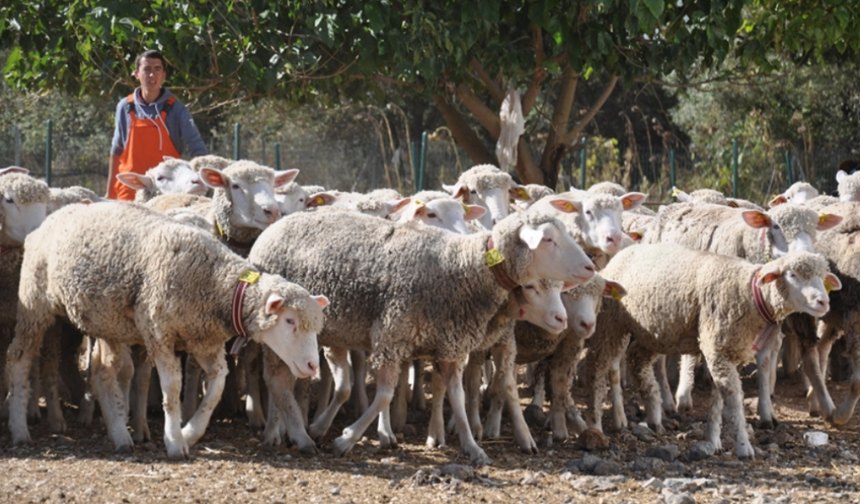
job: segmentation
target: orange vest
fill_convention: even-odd
[[[118,173],[132,172],[142,174],[162,162],[165,155],[177,158],[181,157],[171,140],[165,123],[166,115],[177,98],[171,96],[166,102],[166,106],[160,113],[160,117],[153,119],[137,118],[134,111],[134,94],[128,96],[127,106],[129,110],[129,133],[128,140],[119,160]],[[118,200],[127,201],[134,201],[136,191],[118,181],[110,181],[113,185],[115,195]]]

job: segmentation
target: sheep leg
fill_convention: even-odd
[[[482,391],[485,381],[483,375],[487,368],[486,363],[487,359],[485,351],[478,351],[471,354],[465,367],[463,388],[465,395],[465,406],[470,428],[477,441],[483,438],[483,426],[481,422],[480,413],[482,401]],[[454,423],[456,429],[456,421]]]
[[[353,409],[356,418],[362,414],[367,410],[369,403],[366,384],[367,374],[367,360],[365,351],[357,350],[350,350],[350,359],[352,367],[353,377],[352,384],[353,382],[352,392],[351,396]]]
[[[655,377],[657,381],[661,398],[663,410],[666,413],[675,413],[676,409],[675,400],[668,379],[666,357],[665,355],[659,355],[655,361],[654,366]]]
[[[132,358],[134,365],[134,373],[132,381],[132,389],[134,393],[129,395],[134,398],[129,404],[131,413],[130,418],[130,424],[133,433],[132,437],[135,443],[151,440],[151,436],[148,425],[147,418],[147,410],[149,391],[152,375],[152,365],[144,347],[140,345],[135,345],[132,349]]]
[[[628,427],[627,417],[624,410],[623,393],[621,385],[621,364],[626,361],[623,354],[621,354],[612,359],[609,371],[609,382],[611,409],[611,417],[613,421],[613,429],[617,431]]]
[[[818,324],[819,338],[816,344],[811,350],[812,355],[816,357],[818,362],[818,374],[822,383],[826,382],[829,357],[833,344],[839,333],[837,328],[822,321]],[[811,416],[821,416],[823,411],[825,418],[831,418],[835,407],[831,399],[828,405],[825,398],[829,398],[829,393],[826,397],[814,392],[811,386],[811,381],[807,380],[807,396],[809,400],[809,410]]]
[[[96,358],[95,353],[99,350],[95,343],[95,339],[89,336],[85,336],[86,350],[86,363],[85,365],[87,377],[84,395],[79,405],[78,423],[84,426],[89,426],[92,422],[96,400],[92,388],[92,361]]]
[[[709,442],[714,446],[717,453],[722,452],[721,433],[721,425],[723,414],[723,397],[717,385],[714,383],[712,386],[711,403],[708,415],[708,419],[705,431],[704,440]]]
[[[41,355],[38,355],[36,359],[33,361],[29,377],[31,392],[27,407],[27,415],[28,421],[34,423],[42,418],[39,405],[39,401],[42,396],[41,367]]]
[[[197,353],[196,358],[206,374],[207,386],[206,392],[197,411],[182,429],[182,436],[189,448],[193,445],[204,435],[212,414],[221,398],[224,389],[226,377],[228,372],[226,359],[223,349],[219,347],[213,354],[203,354]],[[178,393],[179,389],[177,385],[175,401],[178,415],[179,411]],[[181,373],[177,372],[177,377],[181,377]]]
[[[357,420],[343,430],[342,435],[333,441],[335,456],[344,456],[352,449],[375,418],[390,405],[399,376],[400,362],[391,364],[383,364],[377,369],[376,378],[377,387],[375,396],[367,411]],[[332,366],[336,381],[338,371]],[[344,402],[349,395],[347,390]],[[336,396],[341,392],[336,390]]]
[[[41,381],[47,405],[47,417],[50,433],[65,433],[66,425],[61,406],[58,383],[61,356],[60,352],[63,333],[59,322],[51,327],[46,333],[41,355]]]
[[[727,361],[715,351],[710,354],[706,352],[705,357],[712,375],[715,386],[719,389],[725,407],[726,419],[735,435],[734,447],[737,457],[742,459],[749,458],[754,458],[754,452],[749,440],[743,408],[743,391],[736,363]],[[708,431],[712,436],[719,438],[720,429],[717,427],[711,431],[710,424]],[[713,418],[714,410],[712,409],[712,415],[709,419],[709,423],[720,420]],[[702,340],[706,339],[706,335],[701,335]],[[713,442],[712,438],[707,439]]]
[[[128,418],[128,409],[127,384],[130,380],[132,364],[129,346],[124,344],[100,340],[98,344],[100,348],[100,359],[94,359],[92,364],[93,370],[94,388],[109,435],[117,451],[122,453],[131,452],[133,448],[133,440],[127,428]]]
[[[319,381],[317,392],[317,404],[313,421],[314,423],[318,421],[331,402],[334,379],[332,375],[332,371],[329,365],[325,349],[320,350],[322,358],[320,358]]]
[[[784,335],[781,332],[774,335],[760,351],[756,352],[757,373],[759,394],[757,411],[760,419],[760,427],[763,429],[772,429],[778,424],[772,402],[773,384],[775,376],[775,370],[773,365],[777,362],[780,349]]]
[[[308,419],[309,413],[310,391],[310,378],[306,378],[297,380],[293,390],[294,390],[294,396],[300,410],[302,424],[307,430],[309,423]]]
[[[313,454],[317,452],[315,443],[306,431],[305,424],[301,416],[302,412],[295,398],[294,391],[297,381],[287,365],[269,350],[263,348],[263,374],[270,396],[268,414],[263,441],[264,447],[271,448],[280,444],[284,427],[291,441],[296,444],[301,453]]]
[[[182,370],[181,361],[175,354],[172,348],[158,348],[153,345],[148,350],[158,372],[163,398],[162,403],[164,411],[164,440],[169,458],[174,459],[188,459],[190,455],[189,444],[183,433],[181,425],[181,408],[179,402],[181,386]],[[211,397],[217,384],[208,382],[206,396]],[[186,427],[191,426],[196,414],[189,421]],[[222,391],[217,390],[219,398]],[[200,364],[200,358],[195,358]],[[223,387],[223,380],[220,385]]]
[[[842,426],[850,420],[857,402],[860,397],[860,334],[857,329],[858,326],[851,321],[846,321],[845,328],[845,332],[844,336],[846,345],[847,354],[851,363],[852,371],[850,390],[849,394],[833,413],[833,417],[831,423],[836,426]]]
[[[392,427],[401,433],[406,424],[408,405],[407,397],[408,385],[408,373],[410,362],[405,360],[401,366],[401,370],[397,386],[391,407],[386,415],[390,420],[389,427],[394,426]],[[380,422],[382,421],[382,417],[380,417]]]
[[[662,424],[662,408],[660,392],[654,373],[653,362],[658,355],[654,352],[645,348],[641,345],[635,343],[628,348],[627,357],[633,376],[637,382],[640,398],[644,404],[648,426],[656,433],[661,434],[665,431]]]
[[[257,343],[250,340],[243,350],[240,356],[241,364],[245,372],[246,383],[245,410],[250,429],[259,430],[265,428],[265,415],[262,400],[260,377],[262,371],[261,366],[261,346]]]
[[[526,409],[529,417],[537,421],[538,424],[543,424],[547,419],[542,408],[546,398],[546,382],[548,371],[549,359],[544,359],[535,364],[530,364],[531,372],[531,380],[533,392],[533,396],[529,405]]]
[[[185,366],[183,388],[183,396],[181,409],[182,413],[182,419],[187,422],[197,410],[199,403],[199,397],[201,385],[201,375],[202,371],[199,365],[192,355],[188,354],[185,361]]]
[[[431,414],[428,429],[428,436],[425,444],[429,447],[441,447],[445,446],[445,430],[443,410],[446,391],[446,387],[441,375],[435,369],[432,375],[431,389],[432,387]]]
[[[603,432],[602,423],[603,403],[606,395],[607,379],[614,357],[608,341],[602,341],[599,334],[597,338],[593,337],[586,360],[586,375],[591,386],[589,392],[589,412],[586,416],[587,427]],[[601,325],[598,323],[596,332],[601,332]],[[615,350],[623,354],[623,350],[617,349]]]
[[[695,371],[698,359],[698,355],[689,355],[685,354],[681,356],[680,373],[678,385],[676,392],[676,411],[681,412],[690,412],[693,408],[693,404],[692,393],[695,381]]]
[[[413,383],[411,403],[411,407],[413,411],[424,411],[426,408],[426,398],[424,394],[424,363],[423,359],[415,359],[413,362]]]
[[[325,347],[325,356],[335,387],[333,398],[322,412],[317,412],[317,417],[309,427],[308,432],[312,439],[319,439],[327,432],[342,405],[349,399],[351,387],[351,372],[348,360],[348,349],[336,347]],[[364,418],[366,413],[359,418]]]
[[[381,448],[398,448],[397,439],[391,424],[390,408],[384,408],[380,413],[378,417],[377,432]],[[404,364],[407,370],[408,368],[408,362],[404,363]],[[405,397],[403,400],[405,405]]]
[[[491,460],[481,448],[476,443],[471,431],[465,409],[465,401],[462,376],[465,363],[461,361],[439,361],[438,363],[442,379],[446,383],[449,401],[455,421],[462,449],[470,456],[471,462],[477,465],[491,464]]]
[[[514,437],[523,453],[537,454],[538,450],[536,443],[533,438],[524,417],[519,398],[516,379],[516,343],[514,334],[511,330],[492,350],[493,361],[495,369],[495,374],[491,382],[491,389],[501,394],[510,415]]]
[[[550,386],[552,401],[550,412],[551,426],[553,437],[556,441],[565,441],[569,436],[567,423],[569,419],[575,434],[581,434],[587,427],[579,412],[571,395],[571,387],[573,383],[580,355],[584,346],[585,341],[571,333],[559,345],[549,363]]]

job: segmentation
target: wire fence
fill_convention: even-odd
[[[595,137],[572,147],[562,159],[557,191],[580,186],[584,159],[586,187],[604,180],[615,181],[631,189],[649,193],[649,201],[655,204],[670,201],[672,184],[687,191],[708,187],[762,204],[773,194],[783,191],[792,181],[809,181],[823,193],[832,193],[836,190],[835,174],[841,161],[855,158],[849,149],[820,149],[811,153],[773,149],[766,153],[749,153],[739,148],[737,164],[733,163],[730,145],[719,158],[707,158],[685,149],[668,149],[663,146],[619,145],[616,140]],[[378,128],[370,126],[351,130],[349,135],[292,134],[280,136],[256,131],[253,125],[242,125],[237,135],[235,130],[212,134],[207,142],[210,153],[235,159],[238,139],[238,158],[250,159],[272,167],[302,169],[299,182],[350,191],[367,191],[382,187],[392,187],[407,195],[417,188],[419,179],[424,189],[440,189],[442,183],[453,184],[461,172],[474,164],[446,131],[433,132],[424,138],[423,175],[419,172],[422,144],[419,137],[414,149],[406,145],[398,146]],[[49,134],[48,127],[27,129],[7,128],[0,131],[0,166],[18,165],[29,169],[34,176],[45,178],[50,166],[50,185],[57,187],[82,185],[102,194],[106,185],[111,129],[86,136],[75,135],[71,127],[54,124]],[[733,185],[735,165],[737,169],[737,187]],[[540,159],[540,152],[534,151],[533,159]]]

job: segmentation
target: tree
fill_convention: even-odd
[[[34,88],[59,87],[84,94],[106,94],[130,87],[130,61],[143,47],[158,47],[165,53],[174,73],[171,87],[189,92],[191,107],[206,108],[264,96],[300,101],[362,100],[381,103],[393,95],[422,95],[434,101],[455,137],[475,163],[496,161],[488,144],[498,137],[501,126],[497,112],[509,87],[523,90],[522,105],[530,134],[520,136],[516,169],[521,180],[555,186],[561,159],[619,82],[655,79],[674,70],[692,79],[708,68],[717,68],[730,54],[741,53],[743,65],[772,65],[764,44],[755,37],[772,34],[768,1],[755,2],[751,11],[762,14],[759,24],[744,18],[745,1],[667,2],[663,0],[504,1],[480,0],[469,2],[416,1],[336,1],[217,0],[193,2],[186,0],[80,0],[73,2],[12,0],[0,8],[0,43],[14,47],[4,70],[6,78],[18,86]],[[576,110],[572,107],[580,81],[599,78],[605,88],[591,104]],[[540,139],[540,145],[530,145],[530,138]],[[476,132],[472,118],[484,128]],[[785,19],[792,13],[780,10]]]

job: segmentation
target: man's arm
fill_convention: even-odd
[[[106,190],[105,197],[111,199],[116,199],[117,195],[115,185],[116,177],[118,169],[119,163],[119,156],[112,154],[111,153],[110,157],[108,177],[107,186]]]

